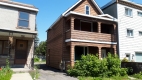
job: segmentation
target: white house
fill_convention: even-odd
[[[29,70],[32,66],[33,61],[34,45],[34,39],[37,33],[36,29],[35,31],[36,23],[36,16],[39,10],[32,5],[25,4],[12,1],[8,0],[0,0],[0,67],[5,65],[6,63],[6,59],[9,58],[10,64],[12,66],[18,66],[24,68],[29,68]]]
[[[124,59],[125,57],[128,58],[129,61],[142,62],[142,5],[132,2],[128,0],[111,0],[109,3],[102,7],[103,12],[107,14],[109,14],[114,17],[118,19],[118,42],[119,46],[118,44],[119,51],[118,51],[120,59]]]

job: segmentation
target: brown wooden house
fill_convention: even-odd
[[[80,0],[70,8],[59,17],[47,31],[47,55],[47,65],[52,67],[60,69],[60,68],[65,69],[66,66],[69,65],[74,66],[75,61],[80,59],[82,54],[83,55],[90,54],[94,54],[94,55],[98,53],[100,59],[106,57],[108,52],[115,53],[116,53],[117,49],[116,47],[117,45],[116,31],[117,27],[117,20],[111,16],[107,14],[104,14],[97,4],[94,0]],[[60,66],[63,65],[62,67]]]

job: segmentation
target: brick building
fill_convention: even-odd
[[[106,57],[108,52],[115,53],[117,53],[117,47],[116,49],[117,43],[117,36],[116,32],[117,26],[117,20],[111,16],[107,14],[104,14],[97,4],[94,0],[80,0],[61,15],[51,26],[47,31],[47,55],[47,65],[52,67],[60,69],[61,67],[61,62],[63,65],[62,69],[63,67],[65,70],[65,66],[69,65],[74,66],[74,64],[75,60],[79,60],[84,53],[84,55],[89,54],[94,54],[94,55],[98,53],[99,54],[99,58],[103,58]]]

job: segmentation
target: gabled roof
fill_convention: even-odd
[[[78,13],[71,11],[74,7],[75,7],[84,0],[80,0],[76,3],[62,14],[61,14],[57,20],[51,25],[47,31],[53,27],[62,17],[66,17],[71,14],[74,14],[83,16],[95,18],[107,20],[112,21],[116,21],[117,23],[117,20],[111,16],[107,14],[107,15],[103,13],[103,12],[94,0],[91,0],[92,2],[96,7],[101,14],[102,15],[95,16],[97,17],[93,16],[92,16],[84,14]],[[107,17],[109,18],[106,18]]]
[[[84,0],[80,0],[71,7],[62,14],[64,16],[66,14],[72,9],[76,6],[82,1]],[[101,14],[103,14],[103,12],[98,5],[94,0],[91,0],[93,4],[94,4]]]
[[[126,2],[139,7],[142,7],[142,5],[128,0],[118,0],[118,3],[120,1]],[[102,7],[101,9],[104,9],[109,6],[116,2],[117,2],[117,0],[111,0],[111,1]]]

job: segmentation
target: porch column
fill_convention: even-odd
[[[72,68],[74,66],[74,62],[75,58],[74,60],[75,54],[74,55],[75,51],[74,53],[75,48],[74,50],[75,46],[71,44],[70,49],[70,60],[71,64],[70,62]]]
[[[101,48],[103,47],[98,47],[98,54],[100,60],[101,58]]]
[[[101,33],[101,22],[98,22],[98,33]]]
[[[74,30],[74,19],[76,18],[72,17],[71,18],[71,26],[70,24],[71,28],[71,31]]]
[[[114,47],[114,53],[116,56],[117,52],[116,47]]]
[[[114,35],[116,35],[116,24],[113,24],[114,28]]]

